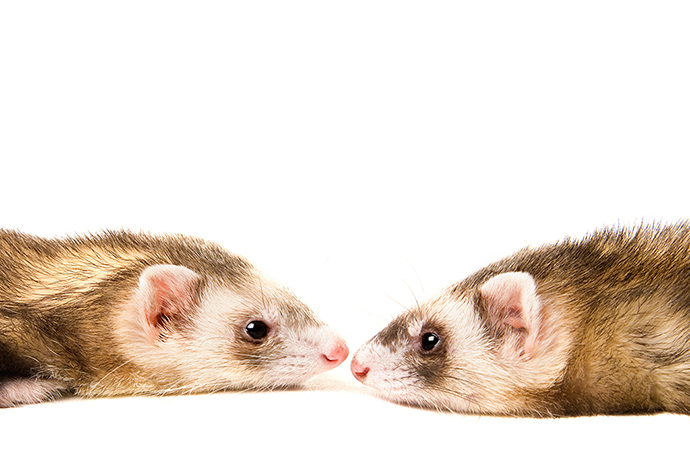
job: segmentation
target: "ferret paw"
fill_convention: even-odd
[[[54,399],[59,396],[62,392],[68,389],[66,384],[57,380],[47,379],[19,378],[10,378],[12,379],[0,380],[0,408],[4,408],[27,404],[31,404],[38,403]]]

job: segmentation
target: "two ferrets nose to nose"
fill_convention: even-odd
[[[541,417],[690,411],[690,224],[598,230],[581,240],[566,239],[555,244],[525,249],[480,270],[400,315],[356,352],[350,366],[355,378],[387,399],[404,404],[463,413]],[[87,397],[121,395],[163,395],[239,389],[273,389],[297,385],[344,362],[349,354],[346,343],[288,290],[266,277],[246,260],[204,240],[182,236],[159,236],[121,231],[74,238],[45,239],[11,231],[0,231],[0,408],[44,401],[69,393]]]

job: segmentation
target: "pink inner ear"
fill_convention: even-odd
[[[515,330],[522,330],[527,328],[519,313],[515,312],[509,314],[505,319],[505,323]]]
[[[173,321],[178,317],[188,314],[196,303],[200,278],[196,273],[182,266],[164,265],[157,265],[145,269],[140,278],[140,285],[145,294],[144,298],[147,323],[157,329]]]
[[[485,300],[485,305],[493,324],[505,324],[517,331],[523,330],[530,334],[533,325],[533,311],[536,301],[536,294],[534,281],[530,274],[519,272],[511,272],[497,275],[487,281],[481,288],[482,295]]]

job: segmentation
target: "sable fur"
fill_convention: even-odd
[[[264,277],[246,260],[212,243],[184,236],[158,236],[120,231],[74,238],[44,239],[12,231],[0,230],[0,407],[43,400],[67,391],[86,396],[129,394],[157,394],[251,387],[269,387],[294,384],[328,368],[323,359],[334,346],[342,353],[345,343],[289,291]],[[194,306],[177,315],[158,313],[154,328],[149,327],[141,303],[148,292],[141,284],[146,268],[161,267],[162,271],[190,273],[190,298],[182,300]],[[271,335],[261,343],[253,343],[244,333],[244,326],[254,318],[272,324]]]
[[[353,367],[360,379],[399,401],[466,412],[540,416],[665,412],[690,413],[690,226],[685,222],[674,225],[599,230],[579,241],[571,239],[534,249],[526,248],[479,271],[393,321],[354,356]],[[535,318],[523,318],[510,311],[499,314],[487,303],[490,280],[500,279],[519,284],[522,274],[532,279],[536,289]],[[444,338],[440,346],[431,353],[420,352],[418,342],[425,331],[434,331]]]

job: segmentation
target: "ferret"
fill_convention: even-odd
[[[581,240],[569,238],[555,244],[524,249],[477,272],[400,315],[358,350],[350,363],[354,377],[392,401],[410,405],[476,414],[542,417],[669,412],[690,414],[690,224],[684,222],[673,225],[644,225],[632,228],[612,228],[595,231]]]
[[[267,278],[245,259],[230,253],[214,243],[181,235],[158,236],[124,231],[108,231],[94,235],[49,240],[13,231],[0,230],[0,407],[40,402],[71,393],[86,397],[125,395],[161,395],[251,388],[264,389],[297,385],[319,373],[340,365],[348,356],[347,344],[290,291]]]

